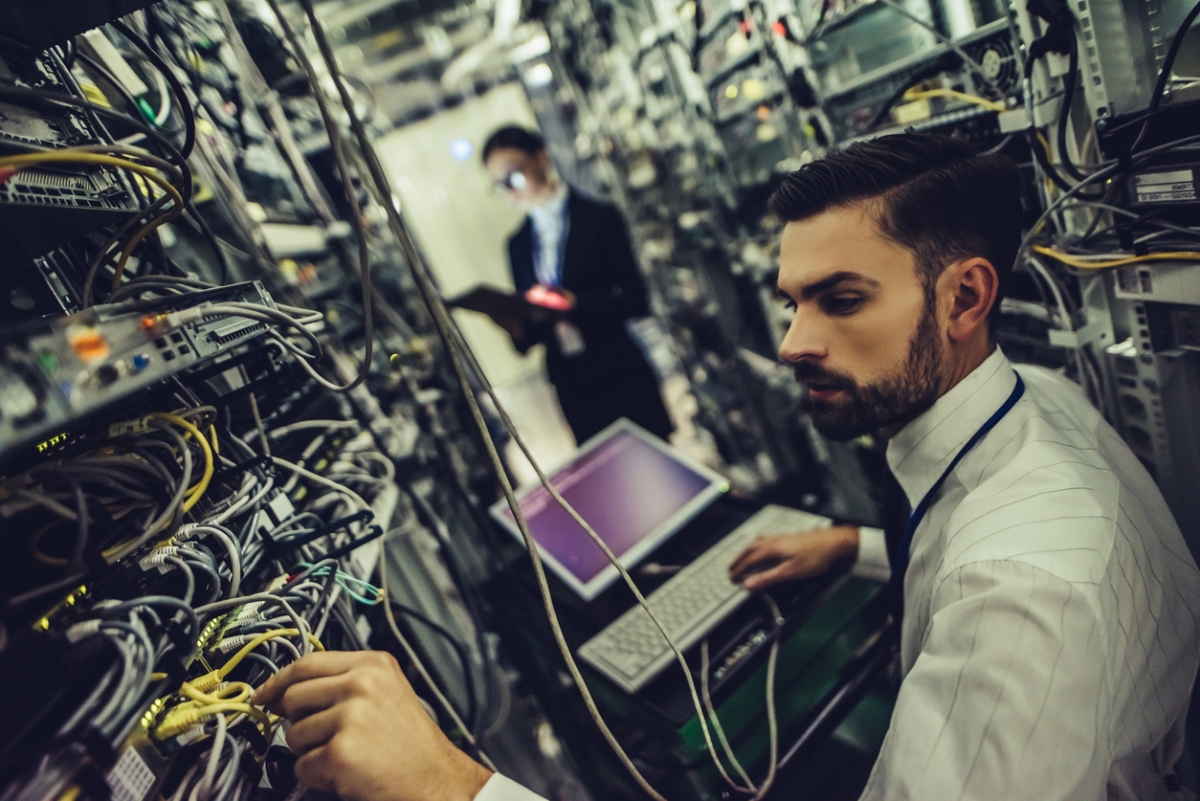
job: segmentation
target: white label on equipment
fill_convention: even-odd
[[[156,776],[133,747],[127,747],[107,777],[107,782],[112,791],[112,801],[144,801],[152,789]]]
[[[1141,203],[1195,201],[1197,197],[1193,171],[1188,169],[1137,175],[1134,179],[1137,201]]]

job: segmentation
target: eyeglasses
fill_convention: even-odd
[[[524,188],[528,182],[524,173],[518,170],[512,170],[505,175],[504,178],[496,182],[496,188],[507,191],[512,191]]]

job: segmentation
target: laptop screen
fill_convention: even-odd
[[[553,485],[598,534],[627,568],[635,564],[729,488],[724,479],[661,442],[627,420],[620,420],[588,441],[567,463],[548,475]],[[586,600],[594,597],[620,576],[601,550],[540,483],[518,491],[519,504],[546,565]],[[514,535],[520,536],[515,520],[504,499],[491,507],[492,516]]]

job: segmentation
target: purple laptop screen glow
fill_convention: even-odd
[[[698,473],[627,431],[619,431],[599,446],[574,460],[551,476],[551,483],[597,533],[617,556],[621,557],[712,485],[710,479]],[[586,584],[609,565],[607,558],[581,527],[557,504],[544,487],[537,487],[519,502],[538,547],[550,554],[581,582]],[[514,522],[511,510],[505,508],[500,513],[510,522]]]

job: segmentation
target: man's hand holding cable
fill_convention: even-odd
[[[334,793],[346,801],[471,801],[492,775],[455,747],[431,720],[393,657],[381,652],[345,653],[314,653],[284,668],[259,689],[254,701],[293,722],[286,740],[298,757],[295,769],[297,779],[307,786]]]
[[[731,581],[742,584],[747,590],[760,590],[780,583],[814,577],[827,571],[840,561],[856,557],[859,545],[859,528],[852,526],[840,526],[785,535],[760,536],[735,559],[729,569]]]

